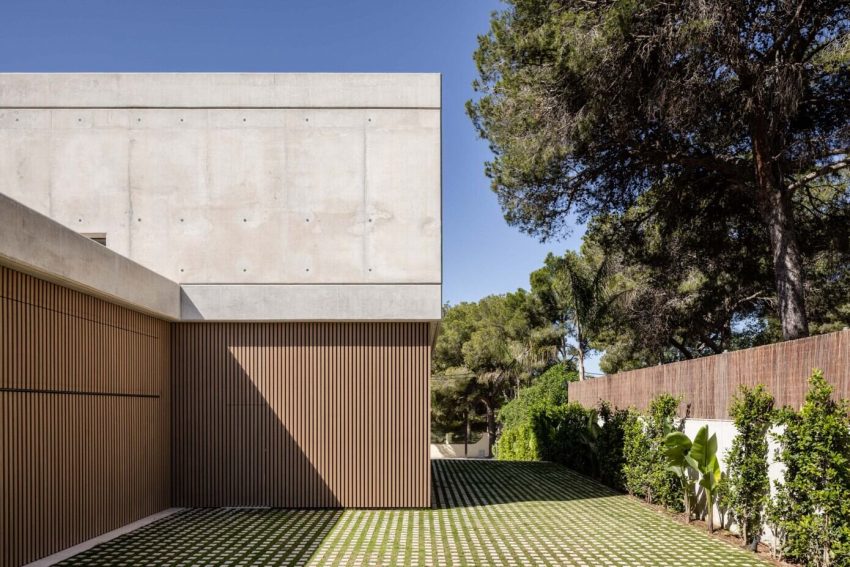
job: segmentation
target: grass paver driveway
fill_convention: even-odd
[[[352,510],[192,509],[183,511],[91,549],[62,563],[66,565],[465,565],[630,566],[764,566],[755,556],[676,522],[628,498],[555,464],[449,460],[433,462],[433,510]]]

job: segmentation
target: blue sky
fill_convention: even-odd
[[[438,72],[443,74],[443,128],[444,300],[455,303],[528,286],[528,273],[541,265],[546,252],[578,247],[581,226],[565,241],[544,244],[506,225],[483,170],[490,153],[485,142],[478,139],[463,107],[471,95],[475,69],[472,57],[478,35],[487,31],[489,14],[501,5],[495,0],[434,0],[426,3],[407,0],[202,1],[135,2],[88,0],[5,0],[0,25],[0,71],[67,72],[81,71],[342,72]],[[595,360],[589,370],[597,371]]]

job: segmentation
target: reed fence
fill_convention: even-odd
[[[601,400],[606,400],[616,407],[646,409],[651,399],[664,392],[683,397],[679,413],[684,414],[688,405],[691,417],[705,419],[729,419],[728,411],[733,396],[741,385],[752,386],[763,383],[775,397],[778,406],[801,407],[807,390],[807,380],[815,367],[821,369],[829,382],[833,385],[835,398],[850,398],[850,329],[842,331],[685,361],[628,371],[571,384],[569,394],[570,400],[592,408]]]

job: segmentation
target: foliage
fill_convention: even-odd
[[[537,412],[533,417],[533,427],[538,439],[540,450],[541,459],[562,464],[574,470],[591,476],[595,475],[595,461],[587,444],[588,438],[587,433],[588,425],[596,413],[586,409],[577,403],[569,403],[564,405]]]
[[[577,380],[576,372],[565,368],[562,364],[556,364],[537,377],[530,386],[521,389],[516,398],[506,403],[500,410],[497,417],[502,426],[495,450],[496,457],[501,460],[514,460],[529,461],[541,459],[539,444],[532,425],[533,417],[542,412],[544,413],[567,402],[568,396],[568,383]]]
[[[667,463],[663,453],[664,438],[673,430],[682,430],[685,420],[677,420],[676,415],[681,400],[668,394],[663,394],[653,399],[645,416],[633,412],[626,420],[624,427],[624,470],[626,488],[631,494],[642,497],[648,502],[679,510],[681,501],[678,496],[679,478],[667,468]]]
[[[626,423],[630,414],[627,410],[612,409],[608,403],[600,403],[598,410],[589,410],[576,403],[566,403],[566,383],[575,380],[575,372],[554,371],[550,369],[531,386],[522,390],[517,399],[510,402],[504,407],[499,416],[504,425],[496,447],[496,457],[501,460],[546,460],[563,464],[579,472],[596,478],[605,484],[619,490],[625,489],[623,449]]]
[[[544,267],[532,273],[530,278],[532,292],[539,298],[548,319],[553,322],[563,338],[560,349],[562,357],[573,355],[577,361],[579,380],[585,380],[585,359],[591,350],[591,343],[619,295],[613,292],[611,284],[612,275],[609,260],[604,257],[597,261],[590,255],[568,251],[562,256],[548,254],[544,262]],[[573,338],[572,344],[567,342],[568,336]]]
[[[850,406],[847,401],[837,402],[832,399],[832,390],[820,370],[815,370],[810,379],[805,403],[799,413],[786,409],[780,415],[780,421],[785,430],[777,437],[780,445],[777,456],[785,466],[784,480],[777,484],[776,502],[771,508],[771,523],[776,525],[783,540],[781,546],[782,555],[790,560],[818,567],[850,565],[850,415]]]
[[[762,386],[741,389],[733,401],[731,413],[739,432],[729,453],[730,475],[721,473],[717,452],[717,438],[703,425],[692,440],[682,433],[685,420],[676,418],[681,399],[665,394],[653,399],[646,413],[614,409],[602,402],[597,410],[588,410],[575,403],[558,404],[542,403],[530,406],[528,418],[504,433],[506,452],[499,458],[521,460],[548,460],[562,464],[651,502],[678,510],[683,507],[690,515],[696,484],[705,496],[705,515],[709,530],[713,532],[715,504],[721,512],[721,517],[730,511],[741,528],[745,546],[757,543],[764,525],[770,527],[785,558],[815,566],[848,566],[850,543],[850,403],[833,401],[832,390],[818,370],[812,375],[805,405],[799,413],[785,408],[779,421],[784,427],[777,456],[785,466],[784,482],[778,483],[776,499],[768,499],[767,460],[767,434],[774,420],[773,399]],[[539,400],[554,399],[538,395]]]
[[[694,495],[694,484],[691,473],[695,473],[706,498],[706,507],[705,512],[707,519],[708,530],[713,532],[713,519],[714,505],[721,481],[722,475],[717,457],[717,443],[716,434],[709,437],[708,426],[704,425],[698,431],[693,441],[681,431],[672,431],[665,436],[664,441],[663,454],[667,464],[667,469],[679,478],[683,499],[684,509],[689,522],[691,515],[691,502]]]
[[[769,253],[761,254],[774,274],[768,294],[778,297],[772,307],[786,339],[807,334],[803,245],[798,241],[798,219],[807,209],[829,227],[834,211],[821,205],[815,193],[824,182],[833,182],[850,163],[850,115],[845,104],[850,97],[850,52],[847,48],[850,11],[848,3],[835,0],[800,4],[773,0],[654,2],[642,1],[508,0],[506,8],[492,15],[490,32],[480,38],[475,57],[480,75],[474,86],[481,96],[467,107],[480,135],[488,140],[495,157],[486,170],[509,223],[545,239],[563,233],[573,212],[583,220],[595,215],[623,214],[648,194],[646,217],[671,219],[679,215],[682,227],[710,219],[728,227],[730,216],[714,217],[698,206],[710,199],[743,202],[723,209],[733,215],[752,210]],[[749,266],[727,266],[743,278]],[[721,234],[710,230],[705,238]]]
[[[784,551],[786,539],[786,533],[784,527],[788,501],[781,488],[777,485],[777,493],[774,498],[770,498],[765,508],[765,524],[768,528],[773,536],[769,541],[772,556],[776,559],[781,559]]]
[[[617,490],[626,491],[626,486],[625,476],[623,471],[625,463],[624,453],[625,431],[631,415],[629,411],[625,409],[612,408],[608,402],[602,401],[597,408],[598,416],[602,424],[600,428],[596,442],[597,446],[598,477],[601,482]]]
[[[624,461],[623,470],[626,491],[633,496],[641,497],[649,501],[650,447],[650,441],[645,431],[644,418],[635,410],[630,410],[624,424],[624,442],[623,451]]]
[[[773,274],[770,264],[766,230],[751,219],[757,214],[742,198],[708,195],[681,205],[691,208],[694,219],[683,215],[653,215],[652,195],[645,195],[625,214],[600,216],[591,221],[585,239],[607,250],[618,271],[619,285],[630,290],[617,304],[596,338],[597,346],[606,350],[600,366],[608,373],[633,368],[721,353],[743,342],[746,346],[776,338],[760,335],[761,326],[741,323],[760,322],[765,313],[773,313]]]
[[[667,463],[668,470],[676,475],[680,483],[684,509],[687,521],[691,521],[691,512],[694,493],[694,483],[690,473],[691,467],[688,460],[689,454],[693,444],[689,437],[680,431],[672,431],[665,436],[663,453]]]
[[[447,434],[457,435],[462,432],[464,439],[473,427],[478,429],[482,421],[480,417],[474,410],[477,398],[476,385],[474,381],[474,376],[463,369],[450,368],[433,376],[430,384],[431,396],[431,422],[432,442],[442,442]]]
[[[774,398],[761,384],[753,388],[742,387],[733,399],[730,409],[730,415],[738,432],[727,454],[727,475],[726,492],[721,500],[721,505],[728,508],[740,531],[745,546],[757,547],[764,525],[764,511],[770,496],[770,486],[768,474],[768,433],[774,421]]]
[[[706,505],[705,510],[708,532],[714,532],[714,513],[715,495],[721,481],[722,476],[717,455],[717,441],[715,433],[709,436],[708,426],[705,425],[698,430],[689,452],[685,458],[689,466],[698,473],[699,477],[698,483],[702,488],[706,497]]]
[[[721,522],[720,527],[723,528],[728,527],[730,522],[729,520],[731,512],[729,508],[730,500],[730,486],[729,477],[726,472],[721,472],[721,479],[715,491],[717,508]]]
[[[445,308],[442,329],[435,346],[433,359],[434,375],[432,382],[432,395],[436,428],[445,427],[461,422],[468,426],[473,416],[484,414],[491,442],[497,437],[496,414],[504,403],[516,396],[522,384],[551,363],[554,355],[547,335],[538,333],[538,329],[549,327],[547,323],[539,318],[529,294],[523,290],[508,294],[489,296],[476,303],[465,303]]]
[[[529,415],[529,420],[520,422],[513,426],[502,430],[494,448],[494,454],[498,460],[509,461],[541,461],[541,450],[532,423],[532,419]]]
[[[688,214],[665,214],[657,211],[656,194],[646,194],[624,214],[598,216],[590,222],[584,240],[604,249],[616,266],[619,284],[629,290],[596,338],[596,347],[606,350],[599,366],[608,373],[745,348],[782,340],[782,331],[774,310],[776,306],[768,231],[753,220],[758,214],[753,205],[739,194],[695,195],[676,206],[688,208]],[[811,333],[837,331],[850,323],[850,178],[844,176],[839,182],[810,191],[813,196],[797,199],[797,232],[807,276],[806,300]]]
[[[516,397],[505,404],[498,413],[497,419],[502,425],[503,432],[527,422],[533,409],[551,407],[562,405],[568,401],[568,384],[577,380],[577,373],[561,364],[555,364],[533,380],[532,384],[521,389]]]

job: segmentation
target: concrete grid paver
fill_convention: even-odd
[[[626,497],[555,464],[450,460],[433,462],[433,508],[429,510],[361,510],[191,509],[175,514],[66,560],[62,565],[346,565],[391,566],[414,565],[467,566],[477,565],[558,566],[689,566],[698,564],[734,567],[765,565],[751,554],[678,523]]]

